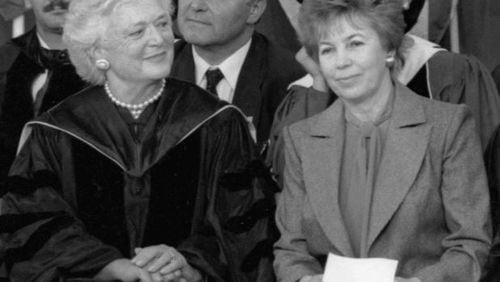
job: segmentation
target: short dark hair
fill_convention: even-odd
[[[399,53],[399,49],[403,41],[405,25],[403,15],[401,0],[306,0],[302,4],[299,16],[299,37],[307,52],[315,61],[318,61],[318,45],[321,38],[337,20],[344,19],[354,24],[362,23],[366,23],[373,28],[380,38],[384,48],[389,51],[395,51],[397,59],[401,58]]]

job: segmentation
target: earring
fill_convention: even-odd
[[[394,56],[389,56],[391,57],[387,57],[386,60],[385,58],[386,64],[388,67],[392,67],[393,63],[394,65],[395,60]]]
[[[411,0],[407,0],[403,2],[403,10],[408,10],[410,8],[410,4]]]
[[[96,60],[95,64],[97,68],[101,70],[105,70],[109,69],[110,65],[109,61],[108,61],[105,59],[99,59],[97,60]]]

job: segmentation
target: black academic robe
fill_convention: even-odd
[[[306,74],[303,68],[295,61],[293,53],[272,43],[264,36],[256,32],[252,35],[252,42],[248,53],[245,59],[240,73],[237,82],[232,103],[243,111],[246,116],[250,117],[256,129],[257,141],[260,148],[264,148],[268,138],[275,110],[286,95],[286,87],[292,82]],[[176,43],[176,52],[174,63],[172,67],[171,76],[183,80],[195,83],[195,68],[192,51],[192,45],[181,40]]]
[[[70,95],[77,92],[85,87],[85,83],[80,78],[71,64],[66,52],[59,52],[59,56],[49,59],[41,54],[41,47],[34,29],[0,47],[0,166],[0,182],[6,177],[9,167],[14,159],[21,131],[25,123],[37,116]],[[32,95],[32,86],[35,79],[48,69],[46,90],[37,112],[34,111],[34,103]]]
[[[221,101],[194,85],[168,78],[165,90],[144,128],[142,136],[134,138],[116,107],[106,95],[102,87],[92,87],[74,95],[29,124],[25,131],[31,131],[12,167],[8,181],[8,193],[4,195],[0,219],[0,232],[9,235],[5,242],[5,260],[11,281],[51,281],[56,278],[92,277],[103,267],[114,259],[133,256],[133,248],[161,244],[175,247],[185,256],[189,264],[198,269],[212,281],[272,281],[272,244],[276,238],[272,223],[274,204],[271,178],[257,159],[257,151],[248,130],[246,121],[238,109]]]

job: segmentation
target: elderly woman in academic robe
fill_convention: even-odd
[[[70,57],[80,76],[93,85],[63,102],[27,125],[18,155],[10,171],[7,187],[2,190],[0,229],[2,234],[1,251],[11,281],[51,281],[77,278],[102,280],[141,281],[267,281],[273,279],[271,263],[273,237],[270,216],[273,211],[273,199],[263,165],[255,158],[258,154],[244,118],[240,111],[194,85],[168,78],[173,57],[173,39],[170,0],[76,0],[71,3],[64,31],[64,39],[68,46]]]

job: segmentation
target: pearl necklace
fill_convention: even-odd
[[[134,119],[138,119],[140,115],[148,105],[158,100],[163,92],[165,85],[165,79],[163,79],[162,84],[158,92],[153,96],[147,100],[141,103],[137,104],[131,104],[123,102],[117,99],[112,93],[109,87],[107,80],[104,86],[105,91],[107,95],[111,100],[113,103],[121,107],[128,109],[132,115]]]

